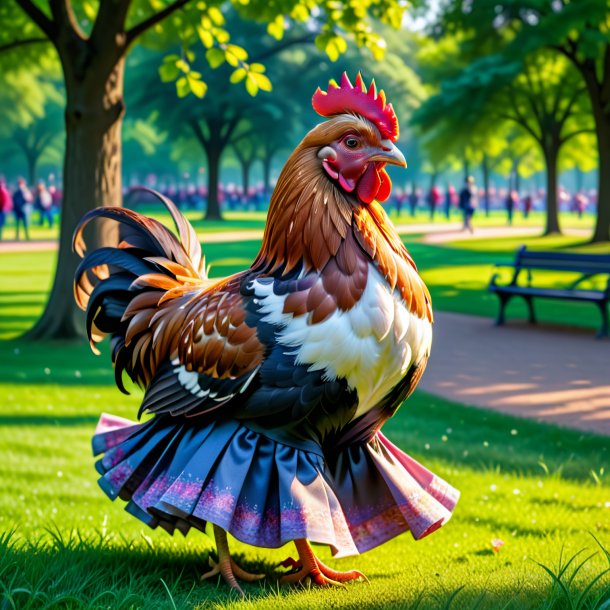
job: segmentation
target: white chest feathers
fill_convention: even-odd
[[[321,370],[326,381],[344,377],[350,387],[357,391],[359,404],[355,417],[362,415],[375,406],[405,376],[412,364],[416,363],[430,351],[432,336],[431,323],[426,319],[421,319],[409,312],[399,294],[391,289],[372,264],[369,268],[367,284],[361,298],[350,311],[336,311],[321,323],[309,324],[306,317],[283,313],[285,295],[273,294],[272,284],[253,283],[255,293],[260,300],[264,321],[278,326],[277,340],[287,348],[286,353],[295,356],[297,363],[310,365],[309,370]]]

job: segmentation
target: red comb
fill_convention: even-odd
[[[323,91],[318,87],[312,98],[312,104],[315,111],[322,116],[329,117],[344,113],[356,113],[366,118],[376,125],[380,131],[383,138],[387,138],[395,142],[399,136],[399,130],[398,121],[391,104],[386,104],[385,94],[383,90],[377,92],[374,79],[367,91],[360,73],[357,74],[355,85],[352,85],[345,71],[342,76],[340,87],[335,81],[330,81],[327,92]]]

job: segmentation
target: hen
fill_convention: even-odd
[[[379,432],[417,385],[429,356],[432,333],[431,299],[414,263],[379,202],[386,200],[392,190],[385,164],[407,166],[395,143],[399,134],[396,114],[373,82],[367,91],[359,74],[353,86],[344,73],[340,86],[332,81],[327,91],[316,90],[312,106],[326,120],[311,130],[288,159],[272,196],[261,250],[249,269],[223,279],[207,279],[197,234],[169,200],[163,199],[176,225],[180,239],[155,220],[123,208],[99,208],[84,216],[74,236],[75,250],[84,257],[83,227],[94,218],[105,217],[120,222],[120,244],[87,253],[75,274],[75,298],[87,312],[87,328],[92,346],[110,334],[117,386],[123,390],[122,372],[146,389],[140,411],[153,416],[141,424],[103,414],[93,440],[102,489],[111,497],[126,500],[128,511],[152,527],[161,526],[171,533],[213,525],[220,560],[206,576],[221,573],[229,585],[241,592],[238,581],[260,578],[241,569],[229,555],[226,531],[247,544],[275,548],[294,540],[300,559],[282,562],[293,569],[281,581],[294,584],[308,577],[321,586],[362,577],[360,571],[336,572],[316,558],[308,541],[329,545],[336,557],[362,553],[408,530],[418,540],[448,521],[459,493],[397,448]]]

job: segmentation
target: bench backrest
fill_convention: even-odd
[[[588,254],[542,251],[530,251],[523,245],[516,253],[515,267],[523,269],[535,269],[565,271],[572,271],[585,274],[610,274],[610,255],[602,254]]]

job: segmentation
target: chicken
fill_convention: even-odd
[[[328,545],[337,557],[361,554],[408,530],[419,540],[449,520],[459,493],[392,444],[379,430],[419,383],[430,352],[433,319],[429,292],[381,204],[392,191],[385,165],[407,166],[395,143],[399,134],[396,114],[373,82],[367,91],[359,74],[353,86],[344,73],[340,86],[332,80],[327,91],[315,91],[313,107],[325,120],[310,131],[288,159],[272,196],[261,249],[249,269],[222,279],[208,279],[197,234],[171,202],[160,196],[176,224],[179,238],[155,220],[123,208],[99,208],[85,215],[75,233],[74,248],[84,258],[75,275],[75,299],[85,311],[91,347],[110,334],[117,386],[123,391],[123,372],[145,389],[139,414],[153,415],[142,424],[103,414],[92,442],[102,487],[109,497],[127,500],[126,510],[149,525],[183,533],[212,524],[220,559],[205,577],[220,573],[231,587],[241,592],[238,579],[249,581],[263,576],[246,573],[230,557],[226,532],[253,546],[276,548],[294,540],[299,559],[289,558],[281,564],[292,569],[281,578],[282,583],[298,583],[309,577],[317,585],[332,585],[363,577],[359,571],[336,572],[315,557],[310,542]],[[119,245],[84,253],[83,228],[94,218],[110,218],[120,223]]]

